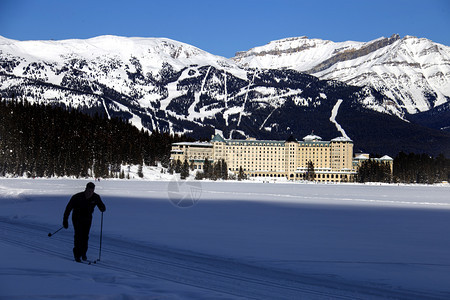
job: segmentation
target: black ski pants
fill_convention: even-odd
[[[74,244],[73,253],[75,258],[79,258],[86,255],[88,248],[88,244],[90,228],[91,227],[92,219],[83,219],[79,220],[71,220],[73,221],[74,231]]]

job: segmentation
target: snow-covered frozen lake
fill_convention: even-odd
[[[240,182],[109,180],[98,181],[96,190],[108,208],[104,214],[101,261],[94,265],[74,263],[72,255],[73,225],[51,237],[46,236],[61,227],[63,211],[71,195],[84,189],[88,180],[56,179],[0,179],[0,299],[290,299],[450,299],[450,186],[442,186],[274,183]],[[90,236],[89,258],[98,259],[101,212],[96,210]]]

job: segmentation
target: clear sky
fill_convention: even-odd
[[[352,0],[348,1],[328,0],[312,0],[308,1],[296,0],[225,0],[221,1],[209,0],[76,0],[0,0],[0,35],[10,39],[23,40],[36,40],[82,38],[89,38],[107,34],[131,37],[164,37],[187,43],[214,54],[232,58],[236,52],[263,45],[273,40],[289,37],[302,36],[331,40],[336,42],[349,40],[366,42],[383,36],[388,37],[397,32],[401,36],[410,35],[427,38],[450,47],[450,0]]]

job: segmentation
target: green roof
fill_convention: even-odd
[[[211,142],[225,142],[224,138],[219,134],[217,134],[212,138]]]

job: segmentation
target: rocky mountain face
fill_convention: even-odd
[[[286,68],[308,73],[323,79],[339,80],[350,85],[363,86],[369,86],[393,100],[393,104],[396,108],[394,113],[399,117],[407,119],[408,115],[426,111],[436,108],[443,104],[450,102],[450,47],[439,44],[426,39],[409,36],[401,38],[397,35],[393,35],[389,38],[382,38],[365,43],[348,41],[338,43],[317,39],[309,39],[305,37],[285,39],[271,42],[266,45],[243,52],[238,52],[233,60],[242,67],[259,68]]]
[[[0,94],[3,99],[12,99],[56,105],[125,119],[139,128],[188,134],[196,138],[208,139],[216,132],[220,132],[227,138],[243,138],[251,136],[260,139],[284,139],[293,134],[298,140],[313,130],[325,140],[341,136],[342,132],[337,129],[337,122],[354,142],[356,151],[395,155],[400,151],[450,155],[450,133],[432,128],[445,125],[424,126],[405,121],[405,110],[383,91],[369,85],[356,86],[333,80],[319,78],[287,67],[265,68],[258,66],[243,67],[245,55],[233,60],[210,54],[192,46],[167,39],[127,38],[112,36],[104,36],[86,40],[46,41],[18,41],[0,38]],[[345,62],[361,59],[381,44],[386,44],[385,48],[398,42],[399,38],[394,37],[387,41],[378,41],[372,46],[361,43],[356,50],[352,43],[346,45],[348,53],[340,55],[338,60],[334,61],[324,57],[322,61],[331,66],[319,73]],[[300,45],[293,39],[294,45],[279,47],[279,57],[295,49],[313,47],[307,43]],[[308,71],[318,65],[305,64]],[[320,41],[324,45],[333,46],[332,42]],[[427,117],[417,118],[417,123],[421,123]],[[332,110],[338,113],[332,119]],[[257,57],[249,54],[248,59]]]

